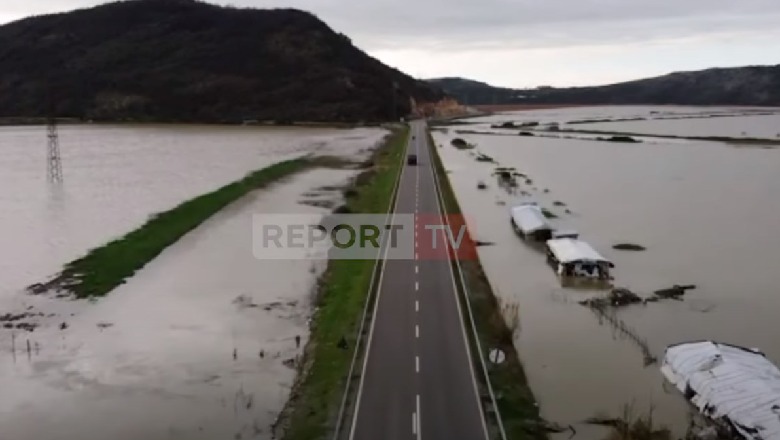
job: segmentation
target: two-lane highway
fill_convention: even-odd
[[[357,405],[350,432],[350,440],[418,439],[447,440],[486,440],[487,432],[480,402],[467,339],[450,262],[445,258],[438,258],[428,248],[416,250],[413,260],[384,260],[363,370],[359,387]],[[430,147],[424,122],[413,120],[407,154],[418,154],[418,166],[405,166],[400,178],[395,214],[415,214],[420,221],[438,216],[440,212]],[[419,225],[416,229],[415,247],[420,246],[422,235],[432,233]],[[445,236],[442,230],[436,237],[440,247],[444,242]]]

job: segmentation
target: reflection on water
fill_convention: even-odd
[[[614,286],[610,280],[599,279],[579,277],[563,276],[558,276],[561,287],[579,290],[588,290],[603,291],[609,289]],[[553,264],[548,263],[552,270],[556,270]]]
[[[496,158],[497,164],[478,163],[468,153],[448,146],[454,134],[436,134],[436,139],[460,203],[472,222],[478,239],[498,243],[478,250],[493,289],[506,302],[518,303],[522,327],[516,341],[532,387],[546,418],[561,423],[577,423],[597,413],[617,414],[624,404],[635,402],[638,410],[654,405],[656,420],[681,429],[686,426],[688,406],[675,390],[665,388],[657,365],[645,366],[642,352],[632,338],[578,302],[600,293],[565,287],[545,262],[544,255],[516,237],[508,222],[508,206],[523,200],[535,200],[560,217],[553,221],[562,228],[579,230],[583,239],[616,264],[614,285],[627,287],[643,296],[675,284],[697,284],[697,289],[689,291],[682,301],[667,300],[621,308],[615,316],[626,328],[646,342],[649,352],[660,359],[667,344],[707,338],[763,349],[773,361],[780,361],[780,343],[775,336],[776,311],[780,309],[779,276],[775,255],[780,245],[780,235],[776,231],[780,221],[780,154],[777,150],[737,149],[718,143],[615,144],[575,140],[469,135],[460,136],[477,145],[478,150]],[[494,186],[478,191],[476,181],[489,179],[496,166],[513,167],[533,180],[530,184],[520,181],[519,191],[512,195]],[[643,252],[622,252],[611,248],[622,241],[646,246]]]

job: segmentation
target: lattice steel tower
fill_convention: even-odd
[[[60,153],[58,131],[55,117],[49,117],[47,123],[47,135],[48,141],[47,162],[48,178],[51,183],[59,183],[63,181],[63,176],[61,158]]]

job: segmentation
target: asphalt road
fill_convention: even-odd
[[[460,308],[456,295],[454,278],[449,261],[430,257],[430,252],[423,250],[412,260],[385,260],[374,316],[369,336],[367,358],[359,387],[357,408],[350,432],[350,440],[418,439],[445,440],[484,440],[487,436]],[[424,121],[413,121],[407,154],[418,154],[418,166],[405,166],[400,181],[395,212],[422,215],[439,213],[431,156]],[[445,235],[441,231],[437,237],[442,244]],[[432,233],[420,230],[419,235]]]

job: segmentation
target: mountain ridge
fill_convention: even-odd
[[[0,26],[0,117],[39,117],[51,114],[96,120],[116,121],[121,120],[169,122],[237,122],[248,120],[303,121],[378,121],[401,117],[412,111],[412,101],[435,101],[444,97],[440,90],[384,64],[354,46],[348,37],[335,31],[311,13],[291,8],[263,9],[224,7],[193,0],[125,0],[63,13],[29,17]]]
[[[780,64],[774,65],[762,65],[675,72],[655,77],[597,86],[559,88],[545,87],[530,89],[516,89],[494,86],[478,81],[457,77],[432,78],[426,81],[440,88],[466,105],[551,104],[578,104],[585,105],[608,104],[650,104],[705,105],[747,105],[770,106],[780,105]]]

